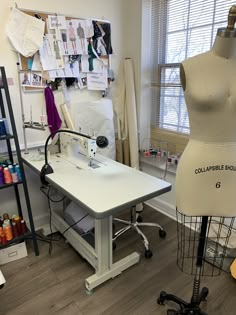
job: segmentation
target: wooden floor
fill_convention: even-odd
[[[47,243],[39,242],[40,248],[40,256],[36,258],[28,243],[29,257],[1,266],[2,271],[7,281],[4,287],[0,292],[0,315],[16,315],[20,314],[29,315],[51,314],[64,315],[123,315],[128,314],[145,315],[165,315],[168,307],[173,308],[173,304],[162,306],[157,304],[156,300],[160,291],[165,290],[170,293],[176,294],[184,299],[190,300],[192,292],[192,277],[181,272],[176,265],[176,223],[170,219],[150,208],[146,208],[143,214],[144,221],[158,222],[163,225],[167,233],[167,238],[164,240],[159,238],[158,232],[152,228],[145,228],[145,232],[149,239],[154,256],[150,259],[145,259],[142,244],[138,236],[131,231],[121,237],[117,242],[117,247],[114,253],[114,261],[119,259],[135,250],[141,253],[141,259],[140,263],[123,272],[123,274],[95,289],[92,295],[85,294],[84,279],[93,274],[93,268],[84,260],[67,244],[63,241],[53,244],[53,253],[49,256]],[[236,281],[228,273],[224,273],[220,276],[212,278],[202,278],[202,286],[208,286],[210,291],[207,302],[203,302],[202,309],[209,315],[236,315]]]

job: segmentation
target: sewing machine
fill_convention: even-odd
[[[97,148],[96,137],[91,137],[91,139],[85,138],[81,136],[67,133],[61,133],[60,138],[60,152],[70,157],[79,158],[79,155],[83,155],[87,156],[89,160],[88,165],[88,166],[92,167],[93,163],[92,163],[94,158],[95,158]]]

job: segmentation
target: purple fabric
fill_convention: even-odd
[[[55,102],[53,93],[50,87],[46,87],[44,91],[46,105],[47,117],[49,128],[51,133],[60,129],[62,122],[58,113]]]

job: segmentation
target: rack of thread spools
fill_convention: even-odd
[[[0,190],[6,189],[14,192],[13,198],[16,202],[17,208],[17,214],[23,221],[22,206],[22,198],[24,201],[24,205],[25,213],[27,213],[29,228],[27,233],[22,233],[23,230],[15,229],[14,219],[9,219],[9,222],[4,220],[4,225],[2,226],[2,234],[6,234],[7,244],[3,245],[0,244],[1,248],[7,246],[12,243],[20,243],[15,245],[19,247],[26,242],[24,240],[29,238],[32,239],[35,255],[39,255],[37,240],[28,190],[21,153],[20,147],[11,100],[10,92],[9,92],[7,76],[4,67],[0,67],[0,151],[2,155],[0,158]],[[2,256],[7,253],[8,249],[3,250],[0,256]],[[12,233],[12,239],[10,240],[11,237],[10,232],[5,233],[5,231],[11,231]],[[19,183],[21,188],[21,194],[19,191]],[[9,250],[13,247],[14,246],[10,246]],[[13,149],[14,147],[14,155],[13,153]],[[19,228],[19,222],[17,227]],[[9,227],[6,227],[7,223]],[[7,159],[7,161],[3,160]],[[26,246],[25,251],[26,253]]]
[[[27,236],[28,230],[24,219],[21,217],[17,215],[13,215],[11,218],[8,213],[4,213],[0,218],[0,248],[11,244],[15,242],[23,240]]]
[[[4,162],[0,162],[0,188],[3,186],[16,183],[22,182],[22,176],[21,172],[20,167],[17,163],[12,164],[11,162],[7,161],[2,161]]]
[[[165,141],[156,139],[151,139],[146,138],[143,141],[140,151],[140,161],[157,168],[161,172],[159,177],[165,179],[168,170],[169,171],[175,173],[177,168],[181,153],[176,152],[176,148],[174,144],[171,144]]]

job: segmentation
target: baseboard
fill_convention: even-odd
[[[45,225],[49,225],[49,214],[45,214],[36,216],[33,217],[35,229],[37,231],[43,229],[43,228]],[[30,221],[26,220],[26,224],[30,227],[29,222]]]
[[[169,217],[172,219],[176,220],[176,208],[172,205],[160,199],[156,198],[150,200],[145,202],[145,204],[160,212]]]

